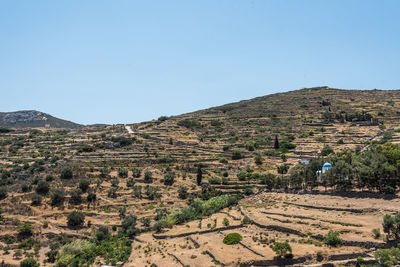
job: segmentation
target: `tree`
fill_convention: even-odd
[[[90,186],[90,184],[89,180],[85,179],[81,179],[79,182],[79,188],[83,191],[81,192],[86,193]]]
[[[36,192],[41,195],[45,195],[49,192],[50,186],[48,182],[43,180],[40,180],[38,183],[38,184],[36,188]]]
[[[71,167],[67,166],[65,166],[61,171],[61,173],[60,178],[63,179],[69,179],[73,178],[73,173]]]
[[[151,183],[152,181],[152,172],[150,171],[146,171],[144,174],[144,181],[147,183]]]
[[[69,201],[71,204],[78,205],[82,203],[82,191],[79,189],[74,189],[74,190],[70,192],[70,197]]]
[[[188,188],[184,186],[180,186],[178,190],[178,197],[181,199],[186,199],[188,194]]]
[[[334,152],[333,148],[327,145],[325,145],[321,151],[321,156],[327,156],[333,153],[334,153]]]
[[[138,228],[136,227],[137,223],[137,216],[130,214],[123,219],[122,224],[122,233],[126,236],[131,238],[136,235],[140,232]]]
[[[242,240],[242,236],[240,234],[236,233],[230,233],[224,237],[223,242],[225,244],[230,245],[237,244]]]
[[[232,152],[232,160],[237,160],[243,158],[242,152],[239,150],[235,150],[233,151]]]
[[[335,247],[339,246],[343,244],[343,240],[339,237],[340,233],[335,231],[330,230],[327,235],[324,236],[324,243],[329,246],[334,247]]]
[[[97,198],[96,193],[92,192],[89,192],[87,196],[87,201],[89,206],[89,203],[93,203],[95,202]]]
[[[283,242],[275,242],[272,247],[272,249],[279,257],[283,257],[287,256],[287,255],[292,253],[292,249],[290,245],[287,241]]]
[[[135,178],[139,178],[141,175],[141,170],[138,168],[134,167],[133,169],[132,167],[132,176]]]
[[[85,216],[81,211],[73,211],[69,213],[67,217],[67,224],[68,226],[73,228],[82,226],[84,224]]]
[[[262,164],[264,159],[263,158],[260,154],[257,154],[254,159],[255,159],[255,163],[258,165],[261,165]]]
[[[56,189],[52,191],[51,196],[51,205],[54,206],[62,205],[64,203],[65,197],[65,191],[62,189]]]
[[[118,171],[118,176],[121,178],[127,178],[128,176],[128,170],[123,168],[119,168]]]
[[[275,135],[274,148],[275,149],[279,149],[280,148],[279,139],[278,141],[278,137],[279,136]]]
[[[175,174],[170,172],[169,172],[165,174],[164,177],[164,185],[169,185],[169,186],[173,185],[173,184],[175,181]]]
[[[25,239],[23,238],[28,238],[32,236],[33,236],[34,232],[32,224],[28,223],[27,223],[20,225],[18,228],[18,235],[19,237]]]
[[[197,184],[200,186],[202,182],[202,169],[200,165],[199,165],[197,169]]]
[[[393,247],[389,249],[382,249],[378,250],[374,253],[374,257],[378,260],[379,264],[379,266],[388,267],[394,266],[398,266],[398,265],[400,261],[400,248],[394,247]]]
[[[38,263],[32,258],[27,258],[23,260],[20,263],[20,267],[39,267],[39,263]]]
[[[31,205],[34,206],[39,206],[41,204],[42,200],[42,196],[38,194],[33,194],[31,198]]]
[[[289,169],[289,165],[288,164],[284,164],[279,166],[278,166],[277,170],[279,174],[285,174],[287,173]]]
[[[388,214],[384,216],[382,225],[383,227],[383,231],[387,234],[388,238],[389,239],[396,240],[396,241],[400,240],[400,214],[398,213],[392,216]]]
[[[2,200],[6,198],[8,194],[8,191],[6,186],[0,186],[0,200]]]

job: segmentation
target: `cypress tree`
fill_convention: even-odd
[[[280,148],[279,139],[278,141],[278,137],[276,134],[275,138],[274,147],[275,149],[279,149]]]
[[[201,185],[202,181],[202,172],[201,165],[198,166],[197,175],[197,184],[200,185]]]

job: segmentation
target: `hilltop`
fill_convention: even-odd
[[[17,128],[11,132],[0,133],[0,202],[2,207],[0,245],[6,263],[19,264],[18,251],[31,254],[44,266],[52,266],[56,260],[61,267],[84,262],[97,265],[126,262],[126,266],[209,266],[220,264],[232,266],[265,266],[283,264],[274,258],[275,253],[272,249],[276,242],[288,241],[293,250],[285,264],[312,264],[346,260],[356,260],[358,256],[374,260],[370,251],[388,246],[382,235],[373,234],[372,229],[380,229],[383,215],[399,212],[398,183],[386,184],[386,179],[376,187],[372,180],[362,185],[359,170],[365,170],[364,176],[371,177],[369,172],[383,169],[386,173],[373,173],[379,176],[387,175],[398,180],[395,165],[400,155],[400,106],[400,91],[367,90],[346,90],[318,87],[270,95],[171,117],[164,116],[151,121],[124,125],[81,127],[75,130]],[[325,161],[333,162],[332,172],[323,184],[317,181],[315,173]],[[338,232],[343,240],[338,247],[328,245],[324,238],[330,231]],[[243,238],[240,244],[224,245],[224,236],[237,231]],[[380,193],[380,188],[392,193],[388,196]],[[337,163],[343,164],[341,168],[335,168]]]
[[[82,127],[82,125],[78,124],[65,120],[57,118],[45,113],[39,111],[33,110],[22,110],[24,111],[6,112],[0,112],[0,127],[5,128],[59,128],[76,129]]]

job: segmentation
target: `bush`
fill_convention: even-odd
[[[144,181],[147,182],[152,182],[152,172],[150,171],[146,171],[144,174]]]
[[[31,198],[31,205],[33,206],[37,206],[41,205],[42,200],[42,196],[41,196],[38,194],[33,194]]]
[[[238,160],[243,158],[242,152],[239,150],[235,150],[233,151],[232,152],[232,160]]]
[[[126,183],[127,187],[133,187],[135,184],[135,180],[133,178],[129,178]]]
[[[74,189],[74,190],[70,192],[70,197],[69,201],[71,204],[78,205],[82,203],[82,191],[79,189]]]
[[[264,160],[262,156],[258,154],[259,155],[256,155],[254,159],[256,164],[259,165],[261,165],[262,164]]]
[[[222,157],[219,161],[219,162],[224,164],[228,163],[228,160],[224,157]]]
[[[33,236],[34,232],[33,227],[30,223],[26,223],[21,225],[18,227],[18,235],[19,237],[24,239]]]
[[[178,190],[178,197],[181,199],[186,199],[188,194],[188,188],[184,186],[180,186]]]
[[[284,164],[279,166],[278,166],[277,170],[279,174],[285,174],[287,173],[289,169],[289,165],[288,164]]]
[[[20,263],[20,267],[39,267],[39,263],[38,263],[32,258],[27,258],[23,260]]]
[[[128,170],[123,168],[119,168],[118,171],[118,176],[121,178],[127,178],[128,176]]]
[[[136,167],[132,168],[132,176],[135,178],[139,178],[141,175],[141,170],[138,168],[134,168]]]
[[[237,176],[239,180],[239,181],[243,181],[246,180],[246,176],[247,178],[246,173],[246,172],[240,170],[239,172],[238,170]]]
[[[382,222],[383,230],[387,235],[388,239],[399,240],[400,238],[400,214],[398,213],[392,216],[388,214],[384,216],[383,223]]]
[[[378,261],[379,262],[379,266],[388,267],[394,266],[398,266],[400,262],[400,248],[394,247],[393,248],[387,249],[383,249],[377,250],[374,254],[375,257]]]
[[[136,216],[131,214],[125,217],[122,222],[122,232],[125,236],[130,237],[132,237],[136,235],[140,232],[138,228],[136,228],[137,221],[137,217]]]
[[[333,153],[334,153],[334,151],[332,147],[328,146],[324,146],[322,150],[321,151],[321,155],[323,156],[327,156]]]
[[[223,177],[222,180],[222,184],[227,185],[229,183],[230,179],[226,177]]]
[[[0,189],[0,200],[2,200],[6,198],[8,194],[8,192],[7,187],[3,186],[1,186]]]
[[[229,226],[229,220],[226,218],[224,218],[223,221],[223,225],[225,226]]]
[[[38,183],[38,184],[36,188],[36,192],[41,195],[45,195],[49,192],[50,186],[48,182],[43,180],[40,180]]]
[[[173,185],[173,184],[175,181],[175,174],[173,173],[169,172],[165,174],[164,177],[164,185],[168,185],[169,186]]]
[[[221,184],[221,179],[218,177],[209,177],[208,180],[209,183],[212,184]]]
[[[73,228],[82,226],[84,224],[85,216],[82,212],[78,211],[72,211],[72,212],[68,214],[67,219],[67,224],[68,226]]]
[[[246,216],[242,219],[242,224],[250,224],[251,222],[250,218]]]
[[[85,179],[81,179],[79,182],[79,187],[83,193],[86,193],[90,186],[90,184],[89,180]]]
[[[223,243],[228,245],[237,244],[242,240],[242,236],[240,234],[236,233],[230,233],[224,237],[223,242]]]
[[[274,186],[276,182],[276,175],[275,175],[271,173],[267,173],[269,174],[262,175],[260,179],[260,183],[266,185],[267,189],[271,190]]]
[[[280,257],[285,257],[290,254],[292,253],[292,249],[288,242],[287,241],[285,242],[275,242],[272,247],[272,250]]]
[[[54,263],[57,257],[58,252],[57,250],[53,250],[53,249],[49,251],[45,253],[45,254],[47,258],[47,262],[52,263]]]
[[[71,167],[67,166],[65,167],[61,170],[61,173],[60,178],[63,179],[72,179],[73,177],[73,173]]]
[[[381,233],[379,228],[374,228],[373,230],[372,228],[372,232],[373,234],[375,239],[379,239],[381,237]]]
[[[335,247],[339,246],[343,244],[343,240],[339,237],[340,233],[335,231],[330,230],[327,235],[324,236],[324,243],[329,246]]]
[[[51,205],[54,206],[62,205],[64,203],[65,197],[65,191],[62,189],[56,189],[52,191],[51,196]]]

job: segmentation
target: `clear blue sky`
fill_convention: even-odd
[[[0,111],[34,109],[83,124],[98,123],[128,123],[149,120],[164,115],[174,115],[277,92],[322,85],[339,88],[378,89],[400,89],[400,1],[312,0],[275,1],[261,0],[164,0],[122,1],[112,0],[30,1],[0,0]]]

